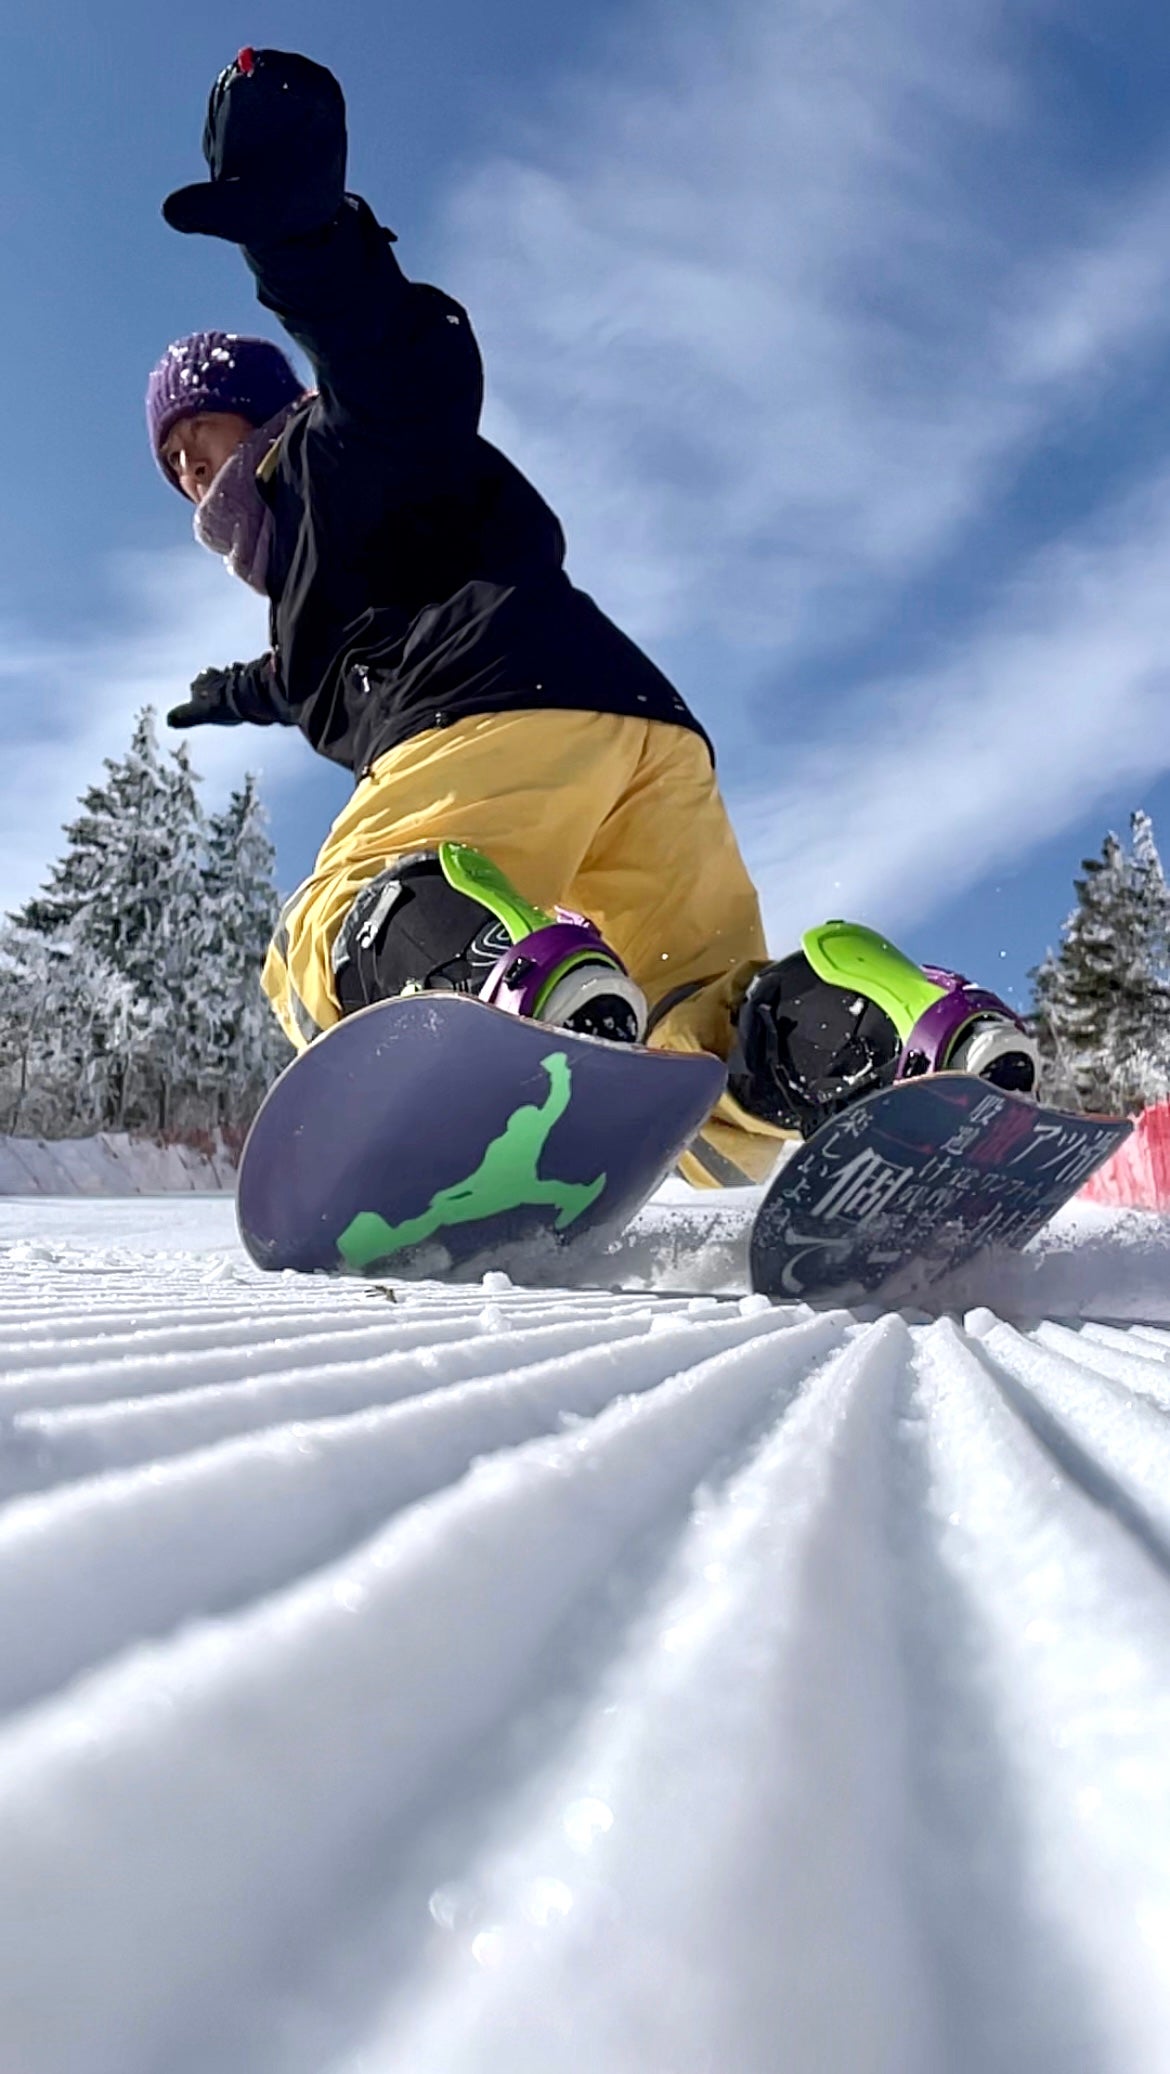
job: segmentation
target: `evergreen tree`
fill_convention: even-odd
[[[205,1031],[207,1076],[216,1091],[219,1120],[234,1125],[251,1113],[261,1095],[292,1053],[260,989],[260,975],[280,904],[273,877],[275,857],[253,776],[249,774],[221,814],[213,815],[208,822],[204,898],[209,946],[205,970]]]
[[[9,1134],[18,1134],[41,1085],[38,1067],[43,1035],[52,1012],[49,948],[45,939],[24,934],[8,923],[0,932],[0,1090],[4,1099],[0,1114],[0,1129]]]
[[[161,758],[150,708],[139,715],[126,756],[105,761],[106,781],[87,789],[44,888],[0,932],[0,1129],[55,1135],[107,1126],[180,1131],[246,1123],[289,1050],[259,991],[259,974],[278,904],[264,816],[251,777],[209,824],[201,813],[186,746]]]
[[[139,714],[126,756],[105,761],[107,781],[86,791],[79,817],[66,827],[67,849],[51,871],[47,887],[14,918],[18,927],[61,946],[67,943],[80,972],[110,976],[117,982],[107,999],[94,998],[84,1018],[90,1085],[104,1088],[100,1122],[119,1125],[135,1121],[167,1127],[176,1086],[190,1080],[198,1051],[192,1004],[198,954],[201,818],[185,747],[164,765],[158,752],[152,708]]]
[[[0,1129],[12,1134],[68,1135],[108,1117],[120,1098],[125,1058],[141,1040],[141,1010],[132,989],[86,946],[74,947],[63,932],[51,938],[7,926],[0,934]]]
[[[207,912],[204,881],[205,822],[196,794],[187,745],[183,744],[170,758],[170,768],[162,772],[165,825],[152,831],[151,849],[157,902],[142,918],[139,970],[135,977],[139,993],[151,1005],[153,1031],[153,1080],[159,1130],[181,1121],[205,1077],[208,1036],[206,966],[214,936]]]
[[[50,871],[47,887],[13,918],[18,926],[48,937],[80,926],[86,941],[133,981],[144,980],[147,993],[153,992],[153,953],[161,903],[158,866],[160,849],[169,842],[170,787],[158,754],[152,709],[146,707],[137,718],[129,750],[123,759],[104,758],[107,783],[91,787],[81,796],[82,813],[64,828],[68,848]]]
[[[1161,1098],[1170,1088],[1170,895],[1149,815],[1138,809],[1131,817],[1133,896],[1140,946],[1144,1006],[1141,1017],[1125,1035],[1132,1048],[1131,1074],[1142,1104]]]
[[[1163,1095],[1170,1087],[1170,968],[1167,951],[1170,899],[1148,816],[1136,812],[1131,821],[1131,851],[1111,832],[1104,841],[1100,858],[1085,859],[1075,886],[1077,904],[1066,921],[1059,950],[1049,953],[1032,975],[1035,988],[1034,1024],[1047,1066],[1045,1091],[1049,1098],[1093,1110],[1134,1110]]]
[[[1039,965],[1028,974],[1033,984],[1033,1006],[1027,1022],[1040,1047],[1043,1098],[1054,1106],[1074,1110],[1080,1109],[1082,1105],[1074,1064],[1065,1036],[1063,974],[1059,955],[1050,948]]]

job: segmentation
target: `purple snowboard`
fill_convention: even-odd
[[[1048,1109],[968,1075],[946,1073],[907,1081],[867,1097],[817,1131],[780,1170],[757,1214],[751,1238],[751,1287],[771,1297],[849,1303],[868,1295],[921,1287],[987,1246],[1021,1249],[1130,1133],[1127,1121],[1074,1115]]]
[[[271,1089],[248,1134],[239,1175],[237,1210],[241,1234],[252,1259],[267,1269],[466,1279],[500,1267],[523,1279],[555,1282],[566,1247],[602,1243],[625,1227],[696,1132],[723,1090],[725,1069],[719,1060],[608,1043],[503,1013],[465,995],[428,993],[383,1002],[345,1019],[296,1058]]]

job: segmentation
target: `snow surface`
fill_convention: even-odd
[[[975,1266],[938,1293],[939,1316],[777,1308],[741,1293],[751,1195],[695,1199],[673,1190],[654,1203],[610,1259],[618,1291],[345,1283],[258,1275],[240,1251],[223,1198],[0,1200],[0,2064],[16,2074],[773,2074],[1165,2074],[1170,2055],[1170,1220],[1079,1206],[1024,1256]]]

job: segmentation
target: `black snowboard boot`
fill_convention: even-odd
[[[527,903],[483,854],[461,843],[443,842],[436,851],[403,856],[359,892],[336,935],[332,953],[334,982],[343,1014],[404,993],[439,990],[471,993],[502,1010],[612,1041],[638,1043],[646,1027],[646,1000],[619,960],[586,918],[558,909],[555,918]]]
[[[738,1014],[734,1047],[729,1062],[728,1090],[743,1109],[764,1120],[807,1137],[824,1121],[864,1095],[893,1083],[902,1045],[891,1017],[872,999],[827,982],[816,974],[802,950],[763,968],[750,983]]]
[[[994,994],[946,968],[916,965],[885,938],[859,924],[832,920],[806,932],[799,952],[761,969],[749,985],[738,1013],[735,1044],[729,1064],[729,1092],[751,1113],[804,1136],[859,1099],[901,1080],[944,1071],[963,1072],[1017,1094],[1034,1095],[1039,1069],[1038,1047],[1019,1016]]]
[[[352,903],[331,948],[334,981],[343,1014],[409,991],[434,989],[476,994],[512,940],[502,922],[485,906],[453,887],[440,869],[437,854],[422,852],[404,857],[365,886]]]

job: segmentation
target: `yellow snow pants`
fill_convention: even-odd
[[[265,964],[262,985],[289,1037],[299,1049],[340,1019],[330,958],[334,936],[359,890],[401,856],[454,838],[482,850],[533,905],[569,907],[590,916],[648,998],[654,1047],[728,1055],[739,997],[766,954],[757,896],[738,850],[703,739],[687,728],[607,713],[539,710],[472,716],[448,728],[423,732],[380,757],[331,827],[311,875],[286,903]],[[725,1094],[679,1170],[697,1186],[735,1185],[765,1179],[787,1134],[751,1116]]]

